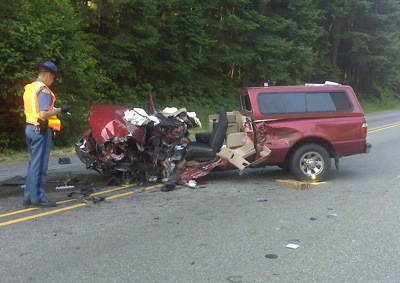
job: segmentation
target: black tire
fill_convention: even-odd
[[[331,165],[331,159],[328,152],[324,147],[314,143],[310,143],[300,146],[293,154],[290,163],[290,167],[292,172],[299,180],[303,181],[307,181],[316,182],[324,180],[328,175],[330,171]]]

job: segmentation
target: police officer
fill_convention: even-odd
[[[61,131],[61,123],[56,114],[65,113],[69,113],[70,107],[67,103],[60,108],[55,108],[55,104],[56,98],[53,92],[49,89],[55,78],[61,78],[56,66],[53,62],[48,61],[42,64],[37,64],[39,71],[38,78],[33,82],[25,86],[25,91],[23,96],[24,102],[24,108],[27,124],[25,130],[27,144],[30,155],[27,178],[24,194],[23,206],[28,207],[53,207],[57,204],[49,200],[45,197],[46,176],[53,136],[53,131]]]

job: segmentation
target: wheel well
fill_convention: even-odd
[[[290,161],[290,159],[292,155],[297,149],[305,144],[314,143],[323,146],[328,152],[328,153],[332,159],[334,157],[335,151],[331,143],[321,138],[313,137],[315,138],[308,138],[297,141],[291,148],[287,153],[285,159],[285,163],[291,162]]]

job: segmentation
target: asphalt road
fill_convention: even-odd
[[[237,171],[212,173],[199,180],[204,186],[194,189],[185,188],[163,193],[156,187],[145,191],[119,188],[109,195],[115,196],[102,202],[87,205],[80,200],[63,204],[53,210],[20,211],[20,198],[0,198],[0,253],[2,258],[0,277],[2,282],[399,282],[400,245],[398,240],[400,212],[400,157],[399,144],[400,112],[388,112],[367,117],[369,128],[368,142],[373,145],[371,153],[341,159],[341,171],[336,171],[332,166],[330,178],[325,182],[303,191],[276,186],[275,179],[294,178],[276,167],[245,171],[241,177]],[[286,248],[289,243],[298,245],[297,249]],[[263,203],[258,198],[267,198]]]
[[[54,157],[49,159],[48,175],[52,175],[58,173],[64,172],[67,174],[74,174],[79,173],[85,170],[85,163],[84,165],[75,154],[71,156],[64,156],[70,158],[70,164],[59,164],[58,159]],[[8,163],[4,164],[0,164],[0,183],[10,179],[16,176],[26,177],[27,172],[28,162],[26,161],[19,161],[21,162]]]

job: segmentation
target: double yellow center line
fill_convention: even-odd
[[[400,122],[396,122],[394,123],[393,123],[377,127],[369,129],[368,128],[368,133],[372,133],[387,129],[395,127],[400,126]]]
[[[9,225],[25,221],[42,217],[62,212],[70,210],[81,207],[85,206],[88,204],[85,202],[80,203],[64,207],[50,210],[45,212],[40,213],[3,222],[0,222],[0,227]],[[113,195],[106,197],[105,200],[108,200],[134,194],[139,191],[146,191],[163,186],[162,184],[158,184],[151,186],[142,188],[142,190],[131,191]],[[128,189],[137,186],[137,184],[130,184],[132,185],[124,186],[99,192],[90,194],[88,197],[92,197],[105,194]],[[11,216],[26,213],[32,211],[38,210],[40,208],[28,208],[26,209],[18,210],[3,214],[0,214],[0,218],[10,217]],[[73,198],[75,199],[70,199],[58,201],[57,204],[61,204],[73,202],[84,198]]]

